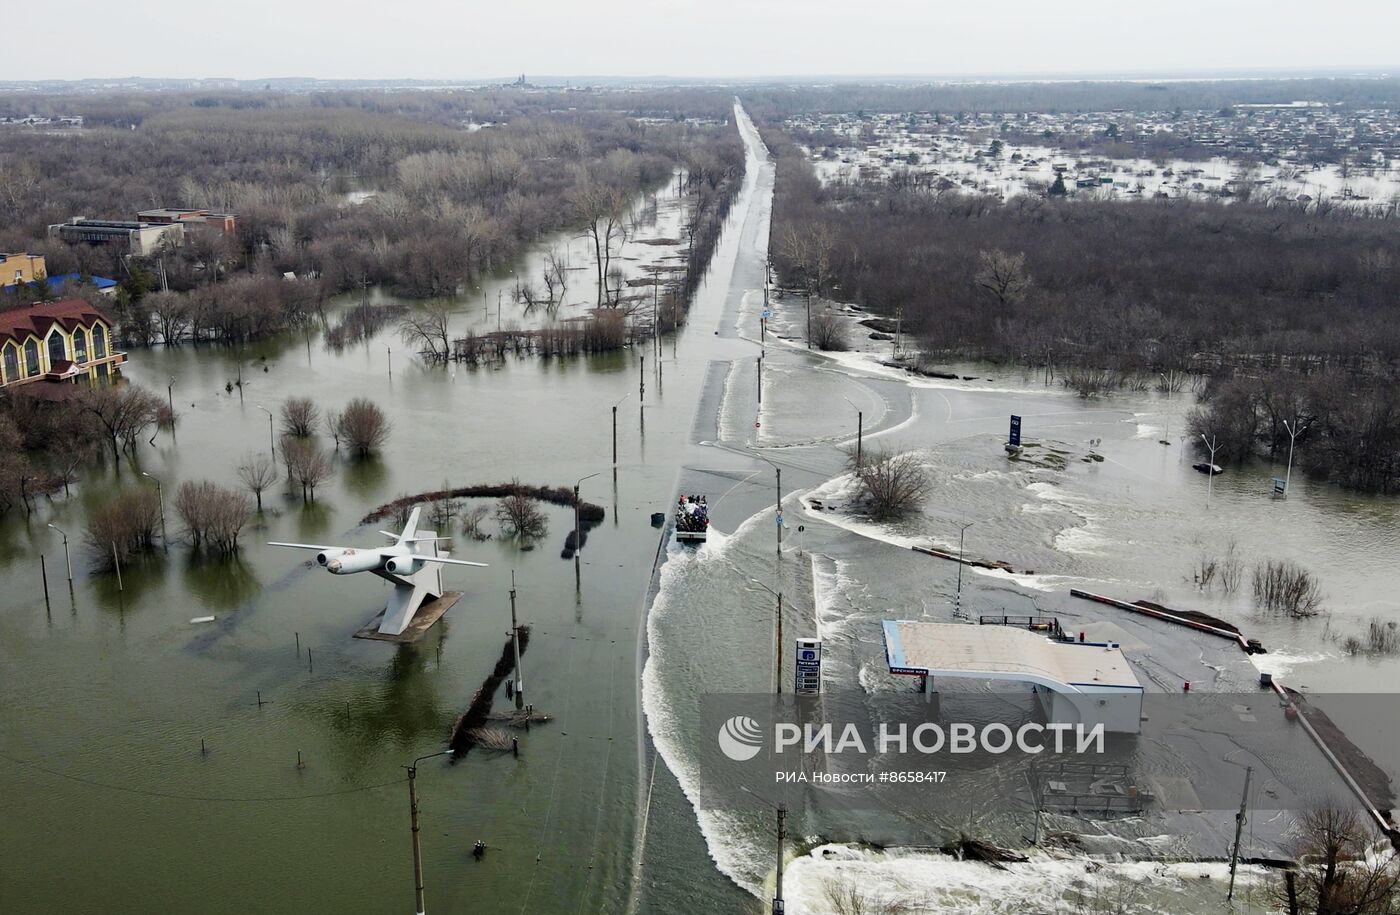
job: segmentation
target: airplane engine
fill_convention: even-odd
[[[383,558],[377,551],[359,551],[352,549],[346,549],[328,562],[327,567],[332,574],[348,574],[374,570],[380,567]]]
[[[328,549],[320,551],[316,555],[316,560],[320,565],[324,567],[329,565],[330,561],[337,558],[347,551],[343,549]]]
[[[424,565],[421,561],[408,557],[400,556],[389,559],[385,564],[385,570],[391,573],[402,575],[410,575],[415,573]]]

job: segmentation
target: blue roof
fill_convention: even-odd
[[[56,291],[71,282],[81,281],[82,277],[80,273],[75,272],[47,277],[45,281],[48,286]],[[93,275],[88,280],[99,290],[107,290],[118,285],[117,281],[112,279]],[[6,292],[16,288],[21,284],[10,284],[3,287]]]

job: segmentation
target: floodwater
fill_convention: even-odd
[[[273,495],[236,561],[198,561],[183,544],[124,570],[124,590],[97,574],[79,542],[86,508],[119,479],[99,472],[29,521],[12,514],[0,527],[0,686],[0,789],[5,795],[3,898],[14,911],[386,911],[409,906],[413,890],[403,765],[438,750],[503,648],[513,574],[521,619],[533,627],[524,667],[528,700],[554,720],[520,735],[521,757],[475,750],[454,765],[435,758],[418,767],[427,905],[437,912],[752,912],[771,887],[771,814],[766,807],[697,811],[691,802],[709,774],[697,765],[694,700],[706,692],[767,691],[773,682],[773,588],[785,592],[784,634],[827,639],[829,688],[873,688],[881,678],[880,618],[949,618],[955,570],[901,547],[915,541],[956,546],[957,526],[970,520],[966,551],[1036,571],[1034,576],[965,574],[961,599],[970,612],[1082,612],[1064,596],[1071,583],[1223,613],[1265,642],[1288,683],[1333,690],[1385,690],[1400,670],[1396,660],[1347,659],[1329,636],[1386,614],[1388,562],[1398,545],[1392,502],[1348,495],[1295,476],[1288,501],[1269,499],[1267,466],[1229,472],[1207,487],[1176,438],[1190,397],[1127,393],[1089,402],[1023,377],[963,366],[979,382],[911,382],[859,352],[829,359],[801,348],[802,302],[774,302],[759,404],[756,360],[773,167],[741,113],[750,158],[746,184],[686,327],[659,347],[567,360],[512,359],[499,365],[430,367],[411,359],[392,329],[339,351],[295,337],[237,351],[187,348],[133,353],[129,377],[158,389],[172,376],[180,425],[118,474],[126,485],[208,478],[232,485],[239,456],[268,447],[267,406],[295,393],[332,409],[361,394],[385,407],[395,429],[377,460],[343,460],[312,506],[290,493]],[[505,541],[455,541],[452,555],[491,564],[444,574],[466,596],[416,648],[349,638],[382,604],[386,586],[374,577],[336,578],[266,540],[375,544],[377,525],[359,524],[367,510],[407,492],[506,479],[565,487],[589,475],[582,494],[609,512],[588,539],[576,592],[572,564],[559,557],[570,513],[551,509],[549,534],[531,551]],[[1003,839],[1016,827],[995,796],[944,822],[857,821],[814,806],[794,814],[788,912],[829,913],[828,881],[856,879],[895,888],[941,912],[1052,911],[1086,878],[1084,861],[1038,861],[1001,874],[897,845],[929,844],[944,830],[982,823]],[[838,502],[857,410],[864,415],[865,444],[918,449],[938,484],[924,516],[898,529],[878,529],[803,505],[814,494]],[[1191,564],[1230,538],[1243,559],[1296,558],[1321,575],[1331,615],[1300,623],[1257,616],[1243,594],[1200,593],[1191,582]],[[1119,867],[1113,878],[1144,883],[1157,911],[1217,912],[1224,878],[1214,864],[1168,874],[1155,863]],[[716,534],[700,551],[659,550],[650,512],[667,510],[677,491],[708,493]],[[511,309],[508,274],[457,301],[452,330],[539,319]],[[1000,444],[1009,412],[1024,415],[1026,436],[1071,453],[1064,469],[1008,465]],[[638,237],[674,237],[675,201],[664,188],[640,216]],[[70,597],[60,544],[48,520],[69,531],[76,574]],[[613,486],[610,417],[618,404],[619,465]],[[775,469],[781,468],[785,527],[774,524]],[[52,602],[44,607],[38,556],[46,559]],[[672,246],[628,255],[663,263]],[[243,364],[244,396],[223,389]],[[1262,895],[1263,876],[1247,870],[1242,883]],[[1079,462],[1092,438],[1104,462]]]

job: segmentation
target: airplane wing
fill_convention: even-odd
[[[283,547],[318,550],[327,550],[344,549],[341,547],[323,545],[283,542],[268,542],[268,545]]]
[[[403,538],[398,534],[381,530],[378,533],[401,542],[417,542],[446,541],[454,539],[453,537],[419,537]]]
[[[412,558],[425,562],[440,563],[465,566],[478,567],[488,567],[488,564],[483,563],[420,555],[414,554]]]

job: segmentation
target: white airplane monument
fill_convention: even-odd
[[[354,548],[300,543],[270,542],[271,546],[317,550],[316,561],[333,575],[344,575],[368,571],[390,582],[394,587],[376,631],[361,630],[360,636],[398,641],[409,630],[426,601],[430,601],[431,619],[418,620],[419,628],[425,630],[460,597],[460,592],[445,592],[442,583],[442,565],[485,567],[487,564],[447,558],[437,544],[452,538],[438,537],[434,531],[417,531],[421,507],[414,507],[401,534],[379,531],[395,541],[389,546],[374,548]]]

